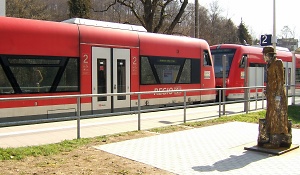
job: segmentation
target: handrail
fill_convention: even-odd
[[[175,90],[154,91],[136,92],[117,93],[97,94],[84,94],[70,95],[50,96],[18,97],[0,98],[0,102],[6,101],[27,100],[37,100],[69,98],[73,98],[77,99],[77,109],[76,116],[70,117],[59,118],[47,119],[24,121],[6,122],[0,123],[0,127],[10,126],[15,125],[29,124],[36,123],[51,122],[63,120],[72,120],[77,119],[77,138],[80,138],[80,120],[93,117],[108,116],[124,114],[137,113],[138,115],[138,130],[141,130],[141,114],[146,112],[155,111],[160,111],[157,109],[153,109],[149,110],[141,109],[141,95],[157,93],[183,93],[183,106],[169,107],[163,110],[176,109],[183,109],[183,123],[186,123],[187,119],[186,118],[186,109],[194,107],[214,105],[219,105],[219,117],[221,117],[222,111],[225,116],[225,105],[228,104],[244,102],[247,105],[249,102],[254,101],[256,102],[255,110],[257,110],[257,101],[262,99],[262,109],[264,109],[264,103],[265,97],[258,98],[257,94],[254,99],[248,99],[232,101],[222,101],[220,100],[216,103],[209,103],[205,104],[191,105],[187,104],[187,92],[202,91],[208,91],[215,90],[219,95],[219,99],[222,91],[228,90],[245,89],[255,89],[255,92],[257,92],[257,89],[265,89],[265,86],[251,86],[249,87],[241,87],[219,88],[197,89]],[[133,111],[124,112],[120,112],[116,114],[112,114],[106,113],[107,114],[87,115],[81,115],[81,98],[91,97],[112,96],[117,96],[119,95],[123,95],[138,96],[138,103],[137,110]],[[300,96],[295,94],[291,94],[290,97],[294,98]],[[296,85],[289,85],[286,87],[291,87]],[[223,104],[223,109],[220,108]],[[248,113],[248,110],[243,111]]]

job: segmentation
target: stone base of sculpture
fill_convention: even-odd
[[[291,128],[292,124],[291,120],[288,120],[288,133],[286,134],[276,134],[268,133],[267,130],[266,126],[267,124],[265,119],[260,119],[259,122],[259,133],[257,145],[259,147],[267,148],[272,149],[276,149],[281,147],[288,148],[291,146],[292,142],[292,137]]]
[[[280,155],[286,153],[295,149],[299,148],[299,145],[292,145],[292,137],[291,128],[292,124],[291,120],[288,120],[288,134],[273,134],[267,133],[266,126],[266,120],[264,119],[260,119],[259,122],[259,133],[257,145],[249,147],[244,147],[245,150],[260,152],[276,155]]]

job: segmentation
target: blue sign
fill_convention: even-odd
[[[270,34],[264,34],[266,35],[261,35],[260,41],[260,45],[263,46],[265,46],[272,45],[272,41],[271,43],[272,39],[272,35]]]

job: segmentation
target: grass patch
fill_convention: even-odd
[[[193,122],[184,124],[184,125],[192,127],[203,127],[218,124],[224,123],[237,121],[242,122],[254,123],[258,123],[258,120],[265,117],[266,111],[264,110],[262,111],[245,114],[243,114],[228,116],[222,116],[222,117],[210,120],[203,121],[197,122]]]
[[[15,148],[0,148],[0,160],[20,160],[26,157],[31,156],[35,156],[33,157],[40,156],[47,156],[56,154],[64,152],[69,152],[81,146],[86,145],[89,143],[93,142],[95,143],[101,140],[105,139],[105,137],[97,137],[93,138],[86,138],[70,140],[66,140],[59,143],[39,146],[34,146]]]
[[[183,126],[179,125],[172,125],[170,126],[155,128],[149,130],[150,132],[161,133],[169,133],[178,131],[182,130],[186,130],[187,128]]]
[[[293,124],[300,124],[300,106],[295,106],[296,105],[292,106],[288,106],[288,114],[289,120],[290,118],[293,122]]]
[[[95,145],[105,142],[105,143],[109,143],[121,141],[126,139],[130,139],[144,137],[146,136],[144,131],[133,131],[131,132],[121,133],[108,136],[103,136],[91,138],[84,138],[80,139],[68,140],[55,144],[52,144],[40,146],[35,146],[15,148],[0,148],[0,160],[20,160],[26,157],[31,156],[47,156],[67,152],[69,152],[82,146]],[[219,118],[208,120],[195,122],[191,122],[180,125],[176,125],[164,127],[155,128],[148,131],[159,133],[167,133],[179,131],[186,129],[189,127],[201,127],[230,122],[236,121],[243,122],[258,123],[259,118],[265,118],[266,111],[264,109],[263,111],[255,112],[247,114],[234,115],[230,116],[224,116]],[[288,106],[288,117],[293,121],[293,127],[300,128],[300,106]]]

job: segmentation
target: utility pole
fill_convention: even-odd
[[[0,16],[6,16],[6,0],[0,0]]]
[[[272,42],[275,53],[276,53],[276,45],[277,41],[276,32],[276,9],[275,0],[273,0],[273,35]]]
[[[199,7],[198,0],[195,0],[195,36],[194,34],[195,38],[199,38],[199,12],[198,14]]]

